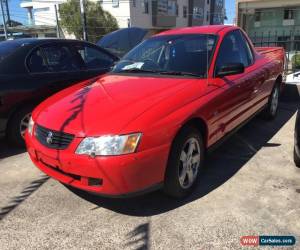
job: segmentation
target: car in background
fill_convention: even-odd
[[[295,127],[295,131],[294,136],[295,134],[294,145],[294,162],[297,167],[300,167],[300,116],[299,111],[298,109],[296,120]]]
[[[102,75],[110,70],[118,58],[103,48],[87,42],[74,40],[56,39],[19,39],[17,40],[0,42],[0,135],[6,135],[11,143],[21,147],[24,143],[22,138],[27,127],[33,108],[42,101],[53,94],[75,83]]]
[[[106,35],[101,38],[97,43],[97,45],[108,50],[112,53],[121,58],[122,57],[133,48],[142,41],[150,36],[150,34],[148,30],[142,28],[136,27],[132,27],[128,28],[125,28],[117,30]]]

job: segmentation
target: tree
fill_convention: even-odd
[[[95,2],[87,1],[85,5],[86,18],[87,22],[87,32],[89,41],[94,42],[98,41],[102,36],[119,28],[118,27],[117,21],[108,11],[104,11],[99,1]],[[83,39],[83,32],[81,20],[80,8],[80,4],[78,0],[68,0],[67,2],[59,5],[60,26],[67,30],[67,33],[74,34],[77,39]]]

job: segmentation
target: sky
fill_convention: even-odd
[[[226,15],[228,19],[229,20],[225,20],[225,24],[233,24],[233,20],[235,17],[235,0],[225,0],[225,3]]]
[[[26,9],[20,7],[21,0],[8,0],[9,2],[9,7],[11,19],[14,20],[18,21],[22,23],[26,24],[27,20],[27,13]]]
[[[18,21],[22,23],[26,24],[27,18],[27,13],[26,9],[20,7],[20,4],[21,0],[8,0],[9,2],[9,7],[11,15],[11,19]],[[226,16],[227,14],[228,20],[225,21],[226,24],[232,24],[235,16],[235,0],[225,0]],[[2,23],[2,19],[1,21],[0,23]]]

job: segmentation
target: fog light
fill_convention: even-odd
[[[102,179],[92,178],[88,178],[88,185],[91,186],[101,186],[103,182],[103,180]]]

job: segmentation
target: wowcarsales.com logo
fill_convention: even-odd
[[[240,240],[241,245],[244,246],[254,246],[252,247],[261,246],[292,246],[296,244],[296,240],[294,236],[242,236]]]

